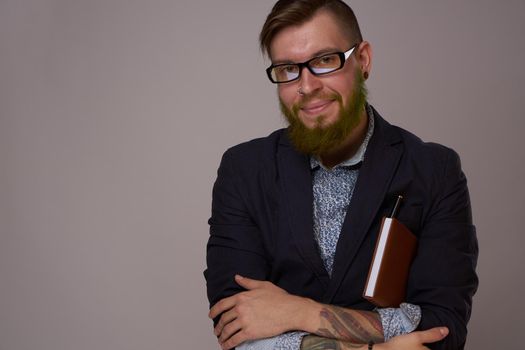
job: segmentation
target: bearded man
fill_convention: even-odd
[[[215,320],[214,331],[223,349],[422,349],[427,342],[432,349],[463,349],[466,339],[466,326],[470,316],[472,299],[478,284],[476,273],[477,245],[466,182],[457,154],[444,146],[424,142],[412,134],[385,121],[367,101],[365,83],[372,69],[372,45],[363,39],[353,11],[341,0],[279,0],[268,16],[260,34],[261,47],[272,61],[266,75],[277,86],[281,111],[290,125],[269,135],[231,148],[223,155],[214,188],[205,274],[211,310],[209,316]],[[399,194],[405,197],[397,218],[417,236],[417,253],[410,270],[405,301],[398,308],[378,308],[362,297],[382,218],[388,214]]]

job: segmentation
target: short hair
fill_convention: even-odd
[[[278,0],[273,7],[266,20],[259,35],[260,48],[263,53],[271,57],[270,47],[273,40],[278,33],[285,28],[292,26],[300,25],[311,19],[318,11],[323,10],[329,11],[333,15],[348,38],[350,42],[362,42],[362,37],[361,32],[355,15],[353,11],[346,3],[341,0]]]

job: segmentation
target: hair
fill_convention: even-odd
[[[261,51],[271,57],[270,47],[273,40],[280,31],[288,27],[300,25],[311,19],[318,11],[323,10],[329,11],[335,18],[338,22],[343,32],[348,38],[350,43],[362,41],[362,35],[357,20],[353,11],[348,5],[341,0],[278,0],[267,17],[259,36],[259,39]]]

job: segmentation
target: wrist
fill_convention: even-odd
[[[385,346],[385,343],[374,343],[373,346],[373,350],[384,350],[388,348],[389,347]],[[367,347],[364,349],[368,349],[368,344]]]
[[[320,320],[319,320],[322,309],[322,304],[310,299],[302,297],[301,298],[297,314],[297,320],[296,329],[299,330],[314,334],[317,332],[320,326]]]

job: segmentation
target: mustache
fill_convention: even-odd
[[[315,92],[317,93],[307,94],[301,97],[301,99],[293,106],[297,108],[302,108],[311,101],[314,100],[336,100],[340,101],[342,100],[341,96],[337,93],[329,93]]]
[[[342,104],[342,98],[340,94],[336,93],[332,93],[314,92],[316,93],[308,94],[304,95],[299,101],[292,106],[291,110],[296,117],[301,109],[307,105],[310,101],[314,100],[335,100]]]

